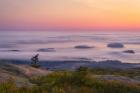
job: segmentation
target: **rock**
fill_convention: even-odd
[[[111,43],[107,45],[107,47],[114,48],[124,48],[124,45],[121,43]]]
[[[122,52],[127,53],[134,54],[136,52],[133,50],[127,50]]]
[[[57,51],[53,48],[43,48],[36,51],[40,52],[53,52]]]
[[[79,45],[74,47],[77,49],[86,49],[93,48],[95,47],[84,45]]]

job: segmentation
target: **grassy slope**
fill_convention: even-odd
[[[126,83],[114,80],[100,80],[96,78],[92,77],[94,75],[87,71],[80,70],[72,72],[67,71],[55,72],[51,73],[46,76],[42,76],[38,77],[30,78],[30,82],[35,85],[32,85],[30,88],[29,86],[17,87],[16,86],[15,82],[12,80],[8,80],[8,81],[1,84],[0,85],[0,89],[1,93],[140,93],[140,84],[128,83]]]
[[[18,65],[3,63],[1,63],[0,66],[0,82],[6,81],[10,79],[12,79],[16,80],[16,84],[20,85],[19,86],[27,84],[30,84],[29,79],[30,77],[34,77],[46,75],[51,72],[49,71],[48,71],[41,69],[37,69],[27,65]]]
[[[137,81],[140,81],[139,76],[140,78],[140,70],[138,69],[121,70],[107,69],[96,69],[80,68],[76,70],[78,71],[60,71],[50,72],[46,70],[33,68],[29,66],[23,65],[18,66],[20,65],[5,64],[1,64],[0,67],[0,80],[2,81],[6,80],[5,82],[1,83],[0,84],[0,93],[140,93],[140,83]]]

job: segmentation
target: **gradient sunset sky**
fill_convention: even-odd
[[[27,30],[31,29],[58,30],[140,30],[140,0],[0,0],[0,29],[2,30],[9,29],[7,30],[20,29],[27,29]]]

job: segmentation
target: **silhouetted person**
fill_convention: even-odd
[[[39,57],[38,59],[39,55],[40,54],[37,54],[31,58],[31,62],[32,60],[31,65],[34,67],[39,67],[38,62],[39,64]]]

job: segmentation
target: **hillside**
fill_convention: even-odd
[[[1,64],[0,62],[0,89],[1,93],[129,93],[140,93],[140,69],[138,68],[119,69],[105,68],[96,68],[80,67],[77,69],[73,71],[69,70],[58,70],[53,71],[47,70],[43,68],[34,68],[29,65],[21,64],[15,65],[17,64],[11,64],[6,62],[2,62]]]

